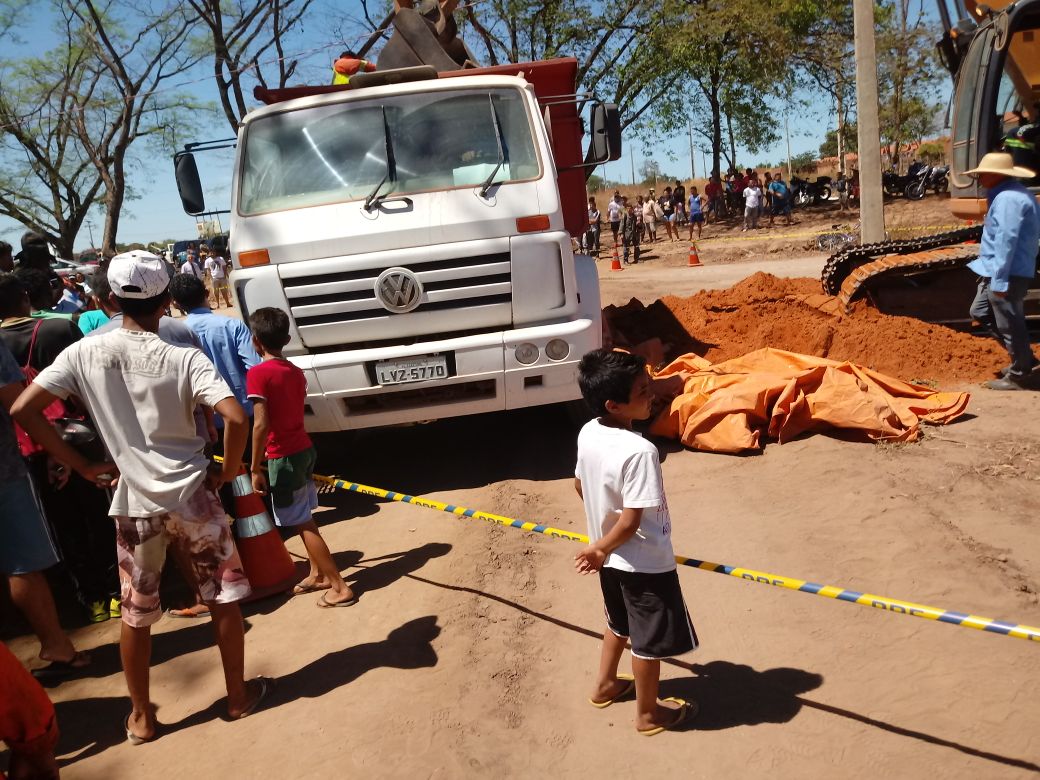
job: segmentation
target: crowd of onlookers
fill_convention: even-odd
[[[614,246],[623,245],[625,263],[638,262],[640,244],[653,243],[659,240],[682,241],[681,228],[686,228],[687,240],[701,239],[704,224],[743,214],[743,231],[758,229],[761,217],[767,216],[771,227],[776,217],[783,217],[785,224],[791,224],[792,193],[780,172],[766,172],[761,179],[756,170],[749,168],[743,173],[732,171],[722,179],[717,175],[712,176],[701,193],[697,187],[691,185],[689,190],[677,179],[673,186],[666,186],[659,196],[652,187],[646,194],[636,196],[634,201],[616,190],[606,207],[606,219],[593,197],[588,200],[588,229],[579,239],[580,250],[596,255],[601,249],[601,238],[604,222],[609,224]]]
[[[159,729],[148,689],[150,626],[161,617],[159,583],[167,548],[194,594],[193,604],[167,613],[182,618],[212,617],[227,684],[229,717],[245,717],[270,695],[272,679],[243,677],[243,628],[238,603],[251,591],[226,518],[235,505],[230,486],[268,497],[275,524],[299,534],[311,562],[309,574],[293,588],[294,595],[316,593],[319,608],[348,607],[359,600],[340,575],[311,515],[318,502],[312,475],[317,456],[304,427],[306,381],[302,371],[281,356],[289,337],[289,315],[276,308],[260,308],[245,321],[215,313],[210,303],[230,302],[228,261],[207,246],[189,246],[179,267],[147,251],[132,251],[104,259],[93,276],[58,276],[45,238],[29,232],[15,258],[9,245],[0,245],[0,555],[0,572],[8,582],[11,602],[27,621],[40,646],[32,677],[57,680],[76,676],[93,663],[89,653],[78,650],[61,626],[50,581],[63,578],[91,622],[121,618],[121,655],[133,709],[124,724],[127,740],[135,745],[156,738]],[[22,666],[0,644],[0,737],[14,750],[11,765],[15,776],[56,777],[53,753],[56,731],[53,708]],[[172,306],[185,314],[184,320],[170,316]],[[223,454],[222,465],[210,461],[213,454]]]

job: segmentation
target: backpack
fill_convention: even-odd
[[[70,409],[64,400],[57,399],[43,410],[43,415],[47,421],[53,425],[64,419],[77,416],[70,413]],[[21,367],[24,377],[24,388],[28,386],[39,373],[31,364],[33,351],[39,330],[45,320],[39,320],[34,327],[26,359],[25,365]],[[42,452],[44,448],[35,442],[16,422],[15,427],[19,448],[22,455],[26,457]]]

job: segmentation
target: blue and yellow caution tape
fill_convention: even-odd
[[[737,577],[746,580],[885,610],[891,613],[907,615],[1033,641],[1040,642],[1040,628],[973,615],[829,585],[825,585],[741,567],[737,567],[680,556],[676,556],[677,563],[706,571]],[[524,531],[588,544],[590,539],[586,535],[531,522],[524,521],[425,498],[421,498],[327,476],[314,475],[315,481],[348,491],[449,513]]]

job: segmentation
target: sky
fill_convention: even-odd
[[[195,219],[183,212],[174,182],[172,156],[145,149],[142,144],[139,160],[128,170],[128,183],[137,196],[124,205],[117,239],[120,243],[149,242],[170,238],[185,239],[196,237]],[[685,130],[655,141],[651,151],[632,132],[623,138],[623,158],[603,166],[596,172],[610,181],[631,182],[633,164],[637,175],[642,161],[650,156],[657,161],[665,173],[685,178],[691,175],[689,136]],[[327,83],[332,59],[346,46],[354,45],[321,23],[323,10],[319,10],[308,26],[286,48],[287,54],[303,53],[296,83]],[[816,152],[827,130],[836,126],[832,107],[819,100],[809,106],[792,106],[789,115],[790,148],[792,156],[807,151]],[[198,156],[208,209],[228,209],[233,152],[229,150]],[[203,141],[229,137],[232,133],[224,116],[214,112],[196,111],[183,117],[190,127],[179,129],[188,140]],[[197,100],[217,106],[218,94],[212,79],[212,63],[209,59],[173,82]],[[17,57],[19,49],[36,53],[56,39],[45,14],[39,14],[20,33],[23,43],[4,41],[8,56]],[[764,161],[775,163],[787,157],[786,141],[782,138],[772,148],[748,155],[738,147],[738,158],[748,166]],[[76,251],[91,246],[91,231],[95,242],[100,243],[104,214],[95,210],[77,239]],[[18,248],[23,226],[0,216],[0,237]],[[695,150],[697,177],[703,176],[702,149]],[[251,95],[254,82],[246,78],[247,92]],[[218,217],[226,230],[227,215]],[[330,8],[323,13],[336,13]],[[462,31],[469,36],[468,26]]]

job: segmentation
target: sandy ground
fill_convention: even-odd
[[[126,745],[120,725],[129,708],[119,667],[116,622],[75,629],[75,640],[95,653],[91,676],[50,689],[60,717],[63,776],[72,778],[312,776],[361,772],[377,777],[560,777],[682,774],[706,778],[734,772],[751,777],[1025,777],[1040,772],[1040,667],[1036,643],[911,618],[690,569],[679,574],[703,646],[663,667],[662,692],[699,699],[702,713],[685,730],[648,739],[634,733],[632,701],[596,711],[585,702],[596,666],[603,621],[597,583],[572,573],[575,544],[351,493],[322,494],[323,534],[362,600],[351,610],[318,610],[313,596],[262,600],[247,607],[247,673],[277,676],[280,685],[271,706],[241,722],[222,721],[222,676],[209,625],[165,618],[157,625],[152,691],[164,727],[161,740],[139,748]],[[1040,394],[977,391],[967,418],[905,446],[857,444],[815,434],[746,458],[688,452],[661,442],[677,553],[1039,626]],[[574,434],[558,409],[520,411],[318,440],[321,470],[378,486],[569,529],[584,530],[583,512],[572,488]],[[605,297],[647,293],[651,264],[604,278]],[[34,644],[23,635],[10,644],[28,662]],[[762,267],[750,262],[741,277]]]

